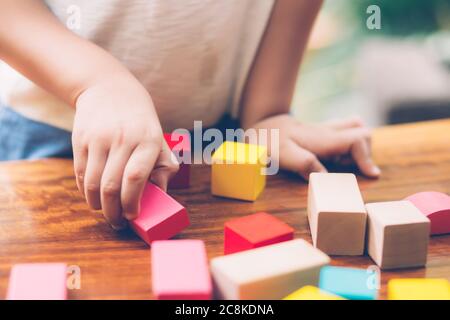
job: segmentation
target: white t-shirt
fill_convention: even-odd
[[[213,125],[226,112],[236,115],[241,94],[250,68],[267,25],[275,0],[72,0],[46,0],[47,5],[60,21],[74,32],[104,48],[123,63],[140,81],[151,94],[164,130],[168,131],[177,128],[192,128],[194,120],[202,120],[205,126]],[[0,67],[0,97],[3,103],[26,117],[68,130],[72,129],[74,110],[37,86],[3,63]]]

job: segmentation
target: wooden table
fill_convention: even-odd
[[[63,160],[43,160],[30,162],[14,162],[0,164],[0,298],[4,298],[11,266],[16,263],[31,262],[65,262],[70,265],[78,265],[81,269],[81,290],[70,290],[69,296],[73,299],[152,299],[150,271],[150,249],[130,231],[118,233],[114,231],[104,222],[101,213],[90,211],[76,188],[71,161]],[[401,199],[417,191],[432,190],[450,193],[450,120],[379,128],[374,135],[374,157],[383,170],[382,178],[376,180],[359,179],[361,189],[366,202]],[[217,198],[210,195],[210,168],[205,166],[193,167],[192,188],[171,192],[176,198],[189,209],[192,225],[179,238],[205,239],[209,258],[221,255],[223,248],[223,225],[228,219],[261,211],[268,211],[296,228],[296,236],[311,241],[306,214],[307,186],[301,179],[285,173],[269,178],[267,188],[259,199],[253,203]],[[381,298],[386,297],[386,283],[392,277],[438,277],[450,279],[450,235],[432,237],[429,248],[427,268],[409,269],[382,273]],[[334,257],[331,264],[365,268],[373,264],[369,256],[353,257]]]

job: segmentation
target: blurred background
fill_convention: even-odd
[[[327,0],[316,24],[300,73],[293,104],[294,113],[301,121],[312,122],[355,115],[360,115],[367,124],[374,126],[450,117],[450,0]],[[367,25],[367,21],[374,13],[366,10],[372,5],[376,5],[380,8],[381,28],[371,30]]]

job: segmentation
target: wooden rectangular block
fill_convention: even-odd
[[[190,225],[187,210],[179,203],[158,187],[151,183],[148,183],[145,188],[142,196],[140,213],[136,219],[129,223],[132,228],[144,241],[150,245],[154,240],[167,240],[174,236]]]
[[[213,195],[244,200],[251,201],[256,200],[265,187],[266,177],[264,173],[267,157],[267,149],[263,146],[226,141],[215,152],[212,158],[211,190]]]
[[[371,257],[380,268],[386,269],[425,266],[427,259],[427,254],[429,239],[430,222],[413,204],[408,201],[393,201],[389,202],[370,203],[366,205],[368,213],[368,252]]]
[[[346,299],[322,290],[314,286],[306,286],[292,293],[283,299],[284,300],[346,300]]]
[[[438,192],[434,192],[431,191],[427,192],[421,192],[414,194],[404,199],[410,201],[414,205],[430,220],[431,224],[431,235],[435,235],[444,234],[450,233],[450,196],[444,193]]]
[[[11,270],[7,295],[7,300],[67,300],[67,266],[63,263],[30,263],[28,264],[18,264],[13,266]]]
[[[212,283],[208,267],[208,262],[204,244],[202,240],[168,240],[153,242],[151,250],[152,274],[152,287],[154,295],[157,299],[168,300],[209,300],[212,296]]]
[[[284,241],[292,240],[294,235],[294,229],[282,221],[264,212],[260,212],[251,215],[238,218],[226,222],[224,232],[224,253],[228,254],[251,249],[268,245]]]
[[[352,300],[373,300],[377,298],[378,292],[377,285],[379,281],[377,273],[363,269],[349,268],[341,267],[327,266],[322,269],[320,273],[319,288],[327,292]]]
[[[450,300],[450,287],[449,282],[445,279],[393,279],[388,282],[388,299],[391,300]]]
[[[330,260],[328,256],[302,239],[297,239],[215,258],[211,262],[211,271],[219,298],[226,299],[281,299],[298,288],[307,285],[316,285],[321,267],[328,264]]]
[[[355,175],[344,173],[312,173],[309,180],[308,203],[308,216],[312,238],[315,246],[326,253],[332,255],[361,255],[364,253],[365,235],[367,214]]]
[[[165,133],[164,137],[169,147],[173,153],[179,156],[179,159],[183,159],[183,157],[186,153],[190,154],[191,150],[190,135],[179,135],[175,134]],[[190,184],[190,163],[181,162],[179,166],[179,170],[172,178],[169,183],[168,188],[171,189],[177,189],[188,188]]]

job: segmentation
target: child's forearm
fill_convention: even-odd
[[[75,106],[76,99],[85,89],[112,74],[122,73],[133,78],[129,72],[111,55],[96,45],[79,37],[64,27],[52,14],[43,2],[35,0],[1,0],[0,5],[0,20],[3,26],[0,30],[0,58],[34,82],[72,106]]]
[[[301,60],[315,19],[323,0],[278,0],[275,4],[273,12],[245,87],[241,104],[241,125],[245,128],[250,127],[257,122],[270,116],[289,112],[290,105],[293,94]]]

